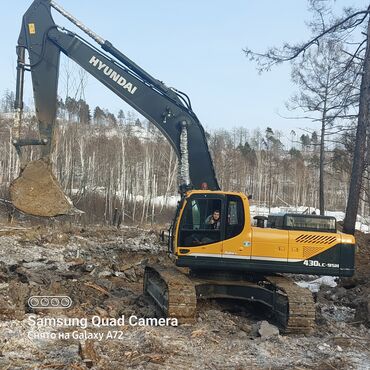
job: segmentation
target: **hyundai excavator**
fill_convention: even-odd
[[[268,308],[276,320],[287,333],[303,333],[311,331],[314,326],[315,306],[311,292],[298,286],[283,273],[342,276],[352,276],[354,272],[355,241],[353,236],[337,232],[336,219],[325,216],[288,214],[271,217],[267,220],[257,216],[257,226],[252,226],[248,196],[242,193],[220,190],[203,128],[192,109],[190,100],[186,94],[154,78],[107,41],[96,34],[53,0],[35,0],[24,15],[17,47],[16,117],[13,132],[13,143],[21,159],[21,174],[11,185],[10,192],[13,205],[23,212],[39,216],[55,216],[72,212],[73,205],[63,192],[51,169],[50,157],[53,150],[53,134],[56,123],[58,75],[60,52],[65,54],[155,125],[171,144],[179,159],[180,185],[181,198],[169,231],[169,244],[168,249],[172,264],[146,266],[144,278],[144,291],[166,316],[178,318],[179,322],[191,322],[195,320],[197,300],[224,298],[259,303]],[[26,70],[31,72],[36,112],[40,135],[39,139],[21,138],[24,75]],[[52,9],[60,13],[92,39],[94,44],[77,34],[55,24],[51,13]],[[23,157],[23,147],[28,145],[41,145],[41,158],[27,163]],[[209,217],[216,212],[218,220],[212,224]],[[26,50],[30,60],[26,65]]]

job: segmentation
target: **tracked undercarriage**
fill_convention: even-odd
[[[249,302],[257,302],[261,303],[269,308],[275,319],[285,333],[308,333],[314,328],[315,314],[315,306],[311,292],[298,286],[291,280],[283,276],[266,276],[259,279],[249,280],[234,276],[215,275],[210,273],[194,274],[185,274],[175,267],[155,266],[146,266],[144,281],[144,292],[150,295],[158,306],[167,317],[176,317],[180,323],[191,323],[195,321],[197,299],[206,299],[225,298],[243,300]]]

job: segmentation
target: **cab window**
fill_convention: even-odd
[[[179,246],[187,247],[196,246],[214,243],[221,240],[221,215],[222,203],[221,199],[209,199],[203,198],[201,199],[190,199],[187,203],[183,213],[182,219],[180,223]]]
[[[238,196],[227,196],[227,212],[226,235],[226,239],[236,236],[241,233],[244,227],[244,209],[242,199]]]

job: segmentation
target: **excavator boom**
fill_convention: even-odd
[[[183,188],[201,189],[202,183],[207,183],[209,190],[219,189],[204,130],[191,107],[190,101],[186,95],[174,89],[168,87],[160,81],[154,78],[123,54],[108,41],[97,35],[52,0],[35,0],[24,15],[17,50],[18,55],[16,105],[17,116],[21,117],[22,100],[25,65],[25,50],[28,51],[33,86],[36,111],[39,126],[40,140],[35,143],[20,138],[20,117],[17,121],[13,135],[19,155],[23,145],[41,145],[42,159],[45,163],[50,162],[50,154],[53,150],[54,130],[56,122],[57,94],[60,52],[64,53],[150,121],[165,135],[179,158]],[[25,212],[45,216],[65,214],[65,204],[69,203],[58,183],[51,180],[53,176],[45,172],[40,172],[41,166],[31,162],[27,166],[35,176],[31,178],[21,175],[22,180],[17,179],[11,186],[11,198],[16,207]],[[54,210],[43,211],[44,200],[34,192],[34,196],[29,196],[26,205],[20,194],[31,193],[30,189],[37,185],[40,175],[49,179],[47,186],[53,187],[48,204],[54,204]],[[100,50],[76,34],[56,25],[51,15],[52,7],[90,36],[101,46]],[[21,160],[21,171],[26,165],[25,161]]]

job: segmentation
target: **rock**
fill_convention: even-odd
[[[85,260],[81,258],[68,258],[67,260],[66,258],[66,263],[67,263],[71,266],[80,266],[85,264]]]
[[[258,335],[259,333],[260,337],[265,339],[280,335],[279,334],[279,330],[276,326],[272,325],[271,324],[264,320],[264,321],[259,322]]]
[[[314,354],[312,351],[306,351],[306,357],[309,358],[313,358]]]
[[[329,350],[330,350],[330,345],[326,344],[328,343],[324,343],[322,344],[317,346],[317,347],[321,352],[325,352]]]
[[[81,341],[79,344],[79,353],[82,359],[86,366],[86,367],[90,368],[97,364],[98,363],[100,358],[96,351],[94,347],[94,342],[90,340],[85,340],[87,341]]]
[[[355,344],[355,341],[353,339],[346,337],[337,337],[333,340],[336,345],[343,350],[343,348],[347,348],[350,347]]]
[[[340,282],[341,286],[347,289],[350,289],[355,287],[362,282],[356,277],[351,277],[349,278],[341,278]]]
[[[343,287],[338,287],[334,290],[334,294],[332,294],[330,295],[330,299],[335,302],[343,298],[347,295],[347,289],[346,289]]]
[[[241,340],[248,338],[248,337],[247,333],[243,331],[239,331],[237,334],[237,338],[239,339],[243,339]]]
[[[347,295],[347,291],[348,291],[346,288],[342,287],[338,287],[336,292],[336,296],[340,299]]]
[[[16,281],[11,281],[7,288],[6,294],[1,296],[0,303],[0,320],[7,320],[11,319],[22,320],[24,316],[29,295],[30,290],[28,284],[24,284]]]
[[[104,304],[105,308],[109,315],[107,316],[114,317],[118,316],[120,311],[124,305],[123,302],[124,301],[120,298],[116,299],[117,298],[113,298],[105,300]]]
[[[253,337],[257,337],[259,335],[258,331],[260,326],[259,323],[255,323],[251,325],[250,336]]]
[[[107,270],[103,270],[105,271],[102,271],[98,273],[98,277],[101,278],[112,276],[112,272]]]
[[[135,271],[132,267],[131,269],[129,269],[124,272],[125,276],[129,281],[134,282],[138,280],[137,276],[136,275]]]
[[[355,316],[354,320],[357,321],[361,321],[368,324],[370,321],[370,300],[368,299],[361,299],[356,308]]]
[[[35,283],[39,285],[48,285],[50,282],[50,275],[44,271],[42,272],[35,271],[27,268],[19,267],[16,270],[16,272],[20,281],[20,282],[30,284],[31,282]]]
[[[61,276],[65,279],[69,279],[71,280],[75,279],[79,279],[81,275],[79,272],[75,272],[71,271],[73,272],[65,271],[67,272],[63,272],[59,275]]]
[[[83,268],[85,272],[92,272],[94,270],[95,266],[94,264],[85,264]]]
[[[108,291],[110,291],[111,290],[113,285],[111,281],[110,280],[101,278],[102,279],[97,279],[96,282],[98,285],[104,288]]]
[[[96,307],[95,310],[97,315],[99,315],[101,317],[109,317],[109,316],[108,312],[104,309],[100,307]]]

